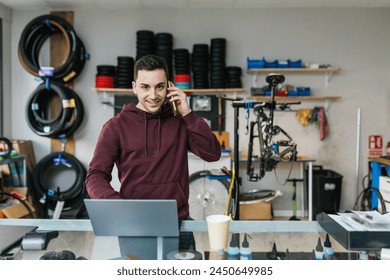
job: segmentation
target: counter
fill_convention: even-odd
[[[50,241],[46,251],[26,251],[20,250],[17,258],[24,260],[37,260],[47,251],[52,251],[69,250],[74,252],[76,256],[82,256],[88,259],[97,260],[115,259],[120,258],[120,251],[117,237],[107,236],[95,236],[91,224],[89,220],[58,220],[36,219],[0,219],[0,225],[32,225],[37,226],[39,231],[45,231],[56,230],[60,232],[58,237]],[[231,221],[230,228],[230,233],[238,233],[241,241],[244,233],[248,233],[250,237],[249,241],[252,252],[267,252],[271,251],[274,244],[279,252],[302,252],[311,254],[317,243],[319,236],[324,241],[327,234],[317,221]],[[196,250],[201,253],[204,259],[208,252],[209,248],[207,229],[207,225],[205,221],[183,221],[181,231],[193,231],[196,243]],[[331,237],[332,246],[335,252],[344,254],[349,252],[334,239]]]

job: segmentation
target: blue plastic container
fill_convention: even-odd
[[[248,69],[259,68],[265,68],[265,64],[266,64],[264,57],[262,58],[264,59],[256,60],[252,60],[248,58],[247,59],[247,67]]]
[[[301,59],[299,60],[294,61],[290,60],[289,61],[289,67],[292,68],[302,68],[302,60]]]
[[[290,65],[289,60],[282,60],[284,61],[279,61],[278,64],[278,68],[287,68],[291,67],[288,65]]]
[[[278,60],[273,60],[275,61],[266,61],[265,63],[265,67],[268,68],[278,68],[279,63]]]
[[[310,87],[297,87],[296,89],[300,97],[301,96],[309,96],[311,95],[311,91]]]

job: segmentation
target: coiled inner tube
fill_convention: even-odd
[[[77,158],[72,155],[65,152],[55,152],[47,155],[38,162],[33,172],[33,189],[38,199],[45,196],[47,197],[50,192],[65,202],[64,205],[63,211],[68,211],[77,207],[82,203],[87,194],[84,181],[85,182],[86,170]],[[57,199],[47,199],[47,208],[54,210],[56,205]]]
[[[42,46],[47,39],[56,34],[61,34],[65,41],[65,49],[64,53],[65,57],[61,64],[55,67],[51,78],[56,79],[60,79],[64,82],[69,82],[76,78],[82,70],[85,64],[86,56],[85,48],[83,42],[78,38],[76,33],[72,26],[64,19],[58,16],[52,15],[43,15],[34,19],[27,24],[22,33],[19,41],[18,50],[18,56],[22,66],[31,74],[37,77],[43,76],[40,73],[41,66],[50,66],[48,65],[40,65],[39,59]]]
[[[6,145],[6,149],[3,150],[5,151],[0,151],[0,160],[9,158],[12,150],[12,143],[9,139],[4,137],[0,137],[0,143],[4,143]]]
[[[57,82],[51,81],[48,89],[46,83],[41,83],[31,95],[27,103],[26,110],[26,119],[28,124],[32,131],[38,135],[51,138],[65,138],[69,137],[78,129],[82,122],[84,115],[84,110],[82,102],[77,93],[68,87]],[[55,116],[51,117],[54,105],[58,105],[59,102],[62,105],[58,106],[58,111]]]

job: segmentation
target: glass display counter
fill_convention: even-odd
[[[278,254],[283,257],[287,253],[288,259],[314,259],[314,253],[319,237],[322,243],[325,241],[326,233],[322,227],[315,221],[231,221],[230,227],[229,242],[233,235],[237,238],[240,244],[243,240],[243,236],[246,232],[248,236],[249,245],[253,253],[253,259],[268,259],[272,250],[276,248]],[[127,256],[121,256],[117,237],[111,236],[95,236],[91,224],[89,220],[55,220],[33,219],[1,219],[0,225],[30,225],[37,226],[39,231],[59,231],[58,237],[51,240],[45,250],[35,251],[26,251],[19,249],[15,255],[15,259],[28,260],[38,260],[45,252],[67,250],[72,251],[76,256],[80,256],[92,260],[98,260],[132,258],[137,259],[137,252],[133,252]],[[190,231],[194,233],[196,245],[196,251],[202,255],[202,259],[210,259],[207,225],[205,221],[183,221],[180,231]],[[358,256],[357,252],[349,252],[334,239],[330,237],[331,244],[335,252],[335,259],[356,259]],[[219,256],[220,259],[224,259],[224,256]]]

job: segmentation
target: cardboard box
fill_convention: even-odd
[[[17,219],[25,217],[29,215],[30,214],[27,208],[19,201],[15,199],[13,203],[10,199],[5,203],[1,204],[0,205],[0,218]],[[4,188],[3,191],[7,193],[15,193],[19,194],[20,197],[25,197],[27,193],[27,188]],[[24,202],[29,206],[33,213],[34,215],[35,210],[33,206],[25,199],[22,201]]]
[[[23,204],[19,202],[5,208],[1,209],[0,210],[0,218],[3,218],[16,219],[25,217],[29,215],[29,212]],[[24,203],[25,201],[34,213],[35,209],[31,206],[30,202],[29,204],[25,199]]]
[[[240,202],[240,220],[272,220],[273,218],[272,203],[270,202],[265,202],[259,201],[253,200],[255,201],[250,201]]]
[[[13,148],[18,154],[22,154],[27,156],[27,166],[28,170],[32,173],[34,168],[36,165],[36,160],[32,141],[30,140],[12,140]]]

